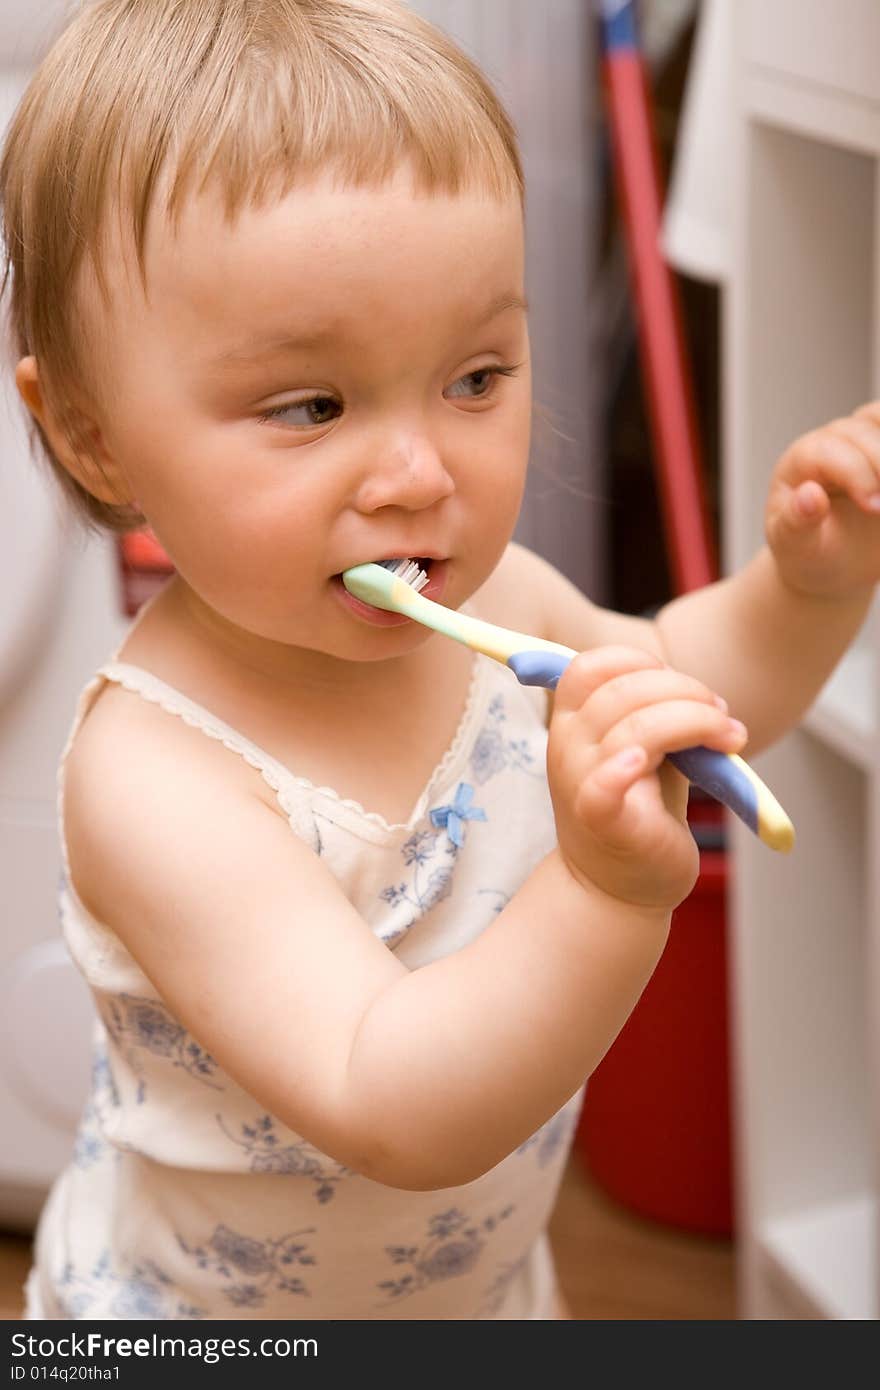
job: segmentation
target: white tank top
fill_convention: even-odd
[[[41,1217],[26,1312],[32,1318],[115,1319],[399,1319],[542,1318],[554,1316],[554,1279],[545,1233],[577,1119],[580,1092],[530,1139],[483,1177],[462,1187],[425,1193],[395,1190],[348,1170],[261,1109],[175,1019],[119,938],[88,913],[71,888],[69,874],[61,895],[62,927],[71,955],[91,988],[97,1011],[92,1086],[70,1163],[54,1186]],[[546,732],[534,696],[494,661],[476,656],[468,699],[456,734],[405,824],[393,824],[333,791],[297,776],[246,738],[143,669],[112,660],[84,690],[59,771],[59,794],[66,759],[80,723],[106,682],[116,682],[179,717],[251,764],[273,789],[294,833],[322,857],[372,931],[412,970],[444,956],[477,937],[556,841],[545,771]]]

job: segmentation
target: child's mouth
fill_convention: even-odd
[[[404,615],[378,608],[357,598],[346,589],[340,572],[332,577],[331,583],[340,600],[356,616],[374,626],[392,627],[407,624],[413,621]],[[437,602],[445,587],[449,561],[431,557],[406,556],[393,559],[409,559],[425,573],[427,581],[418,592]],[[382,557],[374,562],[381,563],[393,557]]]

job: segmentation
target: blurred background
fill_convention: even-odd
[[[536,408],[531,474],[517,538],[551,560],[596,601],[628,613],[650,613],[685,587],[672,493],[691,490],[692,520],[708,567],[740,565],[760,542],[763,487],[777,452],[791,437],[877,393],[876,159],[880,151],[880,87],[868,58],[880,39],[876,0],[642,0],[542,0],[412,0],[413,8],[448,31],[492,78],[519,131],[527,182],[527,266]],[[782,869],[696,797],[690,815],[704,864],[696,890],[679,912],[661,968],[593,1081],[552,1231],[564,1286],[576,1318],[877,1317],[880,1166],[880,1112],[875,1075],[880,959],[871,841],[877,756],[873,620],[804,732],[793,736],[764,773],[805,832],[799,864]],[[124,547],[73,530],[29,452],[22,414],[6,370],[0,400],[0,1052],[0,1314],[17,1318],[30,1234],[51,1178],[66,1161],[87,1084],[91,1005],[58,936],[55,771],[78,693],[164,574],[161,557],[141,538]],[[66,8],[61,0],[0,0],[0,128]],[[679,403],[679,435],[664,433],[663,417]],[[639,248],[636,232],[650,222],[653,199],[658,225]],[[651,339],[666,313],[677,337]]]

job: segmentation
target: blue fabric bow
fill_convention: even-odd
[[[475,791],[470,784],[461,782],[456,791],[454,801],[451,805],[445,805],[432,810],[430,814],[431,823],[437,829],[445,827],[450,840],[456,848],[461,848],[464,841],[464,821],[487,821],[487,816],[483,809],[471,805]]]

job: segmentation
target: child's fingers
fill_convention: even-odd
[[[674,700],[644,707],[622,719],[610,729],[599,745],[598,752],[602,759],[613,756],[624,749],[636,745],[642,747],[647,755],[647,766],[653,770],[667,754],[699,743],[728,753],[741,749],[747,740],[747,730],[741,722],[730,718],[715,706],[691,700]]]
[[[570,712],[580,709],[592,693],[604,683],[621,674],[642,669],[663,669],[663,662],[647,650],[619,646],[605,646],[578,654],[570,663],[559,682],[554,701],[554,712]]]
[[[622,813],[627,792],[643,774],[647,765],[646,751],[638,745],[629,745],[598,763],[582,781],[578,791],[576,810],[578,816],[593,825],[612,822]]]
[[[788,452],[786,459],[789,484],[796,494],[804,483],[812,480],[830,494],[844,493],[859,505],[872,508],[872,500],[880,494],[880,426],[865,418],[850,418],[835,421],[800,438]]]
[[[833,423],[833,427],[838,437],[847,440],[861,455],[855,466],[850,486],[844,488],[853,500],[863,505],[880,504],[880,423],[866,415],[849,417]]]
[[[880,399],[875,399],[862,405],[852,412],[852,417],[858,419],[863,419],[872,422],[880,428]]]
[[[585,701],[576,716],[594,742],[600,742],[612,727],[642,708],[662,701],[691,700],[706,703],[727,712],[727,703],[696,678],[668,667],[661,666],[629,672],[614,676],[597,687]]]
[[[667,818],[660,795],[639,796],[636,789],[647,771],[647,760],[644,749],[631,745],[598,764],[580,781],[573,807],[575,817],[591,833],[607,852],[614,853],[615,848],[625,853],[630,852],[641,842],[646,844],[658,834],[661,821]],[[680,811],[684,817],[686,798]]]
[[[786,519],[793,528],[801,529],[813,526],[824,520],[831,508],[830,499],[825,489],[817,482],[810,480],[801,484],[791,492],[788,502]]]

